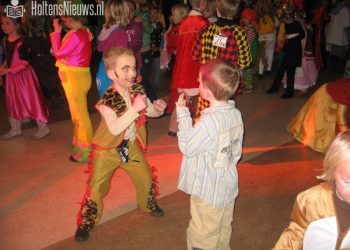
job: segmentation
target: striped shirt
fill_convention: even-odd
[[[243,134],[243,124],[240,111],[236,109],[234,101],[230,101],[226,104],[223,104],[204,110],[202,115],[195,127],[192,127],[192,120],[187,107],[177,108],[177,113],[179,125],[178,139],[179,147],[183,155],[179,179],[178,188],[186,193],[198,196],[210,205],[222,207],[234,201],[238,194],[238,176],[236,166],[237,162],[241,158]]]

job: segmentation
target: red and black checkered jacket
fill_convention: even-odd
[[[193,59],[198,63],[203,64],[210,60],[217,59],[222,59],[240,67],[242,69],[249,67],[251,63],[251,56],[250,47],[245,33],[239,26],[235,24],[230,20],[220,18],[217,22],[211,24],[199,32],[196,38],[191,54]],[[215,45],[213,41],[216,35],[220,35],[226,39],[225,47],[220,47]]]

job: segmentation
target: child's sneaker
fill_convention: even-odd
[[[50,133],[50,131],[47,125],[42,123],[38,124],[38,130],[32,137],[33,140],[39,140],[49,135]]]
[[[89,236],[89,232],[83,228],[79,226],[76,231],[75,234],[75,240],[78,241],[84,241],[88,240]]]
[[[1,138],[3,139],[1,140],[10,140],[17,136],[21,135],[22,133],[22,131],[21,130],[17,131],[19,130],[15,130],[11,129],[8,133],[4,134]]]
[[[151,216],[156,217],[160,217],[164,215],[164,212],[157,204],[153,210],[149,212]]]

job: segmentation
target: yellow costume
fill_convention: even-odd
[[[70,30],[61,41],[61,32],[54,32],[50,34],[50,38],[54,55],[57,61],[56,65],[59,69],[59,76],[67,99],[74,128],[74,132],[72,144],[73,146],[72,154],[70,160],[78,162],[87,162],[89,153],[91,149],[91,144],[93,133],[92,127],[88,111],[87,102],[87,94],[90,89],[92,80],[89,66],[91,60],[92,46],[91,42],[93,38],[92,34],[85,28],[83,27],[77,30]]]
[[[337,134],[337,130],[341,131],[346,128],[345,114],[347,107],[334,100],[327,92],[327,84],[324,84],[311,96],[302,108],[289,124],[288,123],[287,131],[293,135],[293,137],[304,145],[309,147],[316,151],[324,153]]]
[[[77,225],[86,231],[90,231],[96,223],[98,223],[102,214],[103,206],[103,199],[109,191],[112,177],[117,168],[121,167],[130,177],[136,189],[138,207],[146,212],[151,212],[158,209],[155,198],[158,192],[156,184],[157,182],[152,176],[152,172],[148,164],[145,159],[140,146],[144,149],[146,145],[145,111],[139,117],[136,112],[136,120],[132,117],[129,127],[117,135],[112,134],[105,119],[101,119],[99,126],[96,131],[93,140],[93,148],[90,154],[89,169],[90,175],[87,184],[86,192],[83,198],[81,209],[79,213]],[[130,104],[127,104],[126,99],[111,86],[104,94],[96,106],[103,105],[112,110],[119,117],[123,116],[127,111]],[[143,86],[135,84],[129,89],[131,104],[136,96],[145,94]],[[132,132],[131,139],[125,139],[127,129],[131,127],[135,122],[136,132]],[[121,145],[126,145],[126,158],[123,160],[123,155],[119,152]],[[152,104],[149,103],[147,110],[148,115],[149,109]]]

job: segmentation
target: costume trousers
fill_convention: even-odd
[[[142,77],[142,83],[145,88],[147,96],[151,102],[158,99],[158,96],[155,90],[149,80],[149,76],[151,73],[151,56],[150,51],[146,51],[141,53],[142,61],[142,65],[140,73]]]
[[[155,204],[154,192],[152,181],[152,173],[148,164],[145,159],[143,154],[136,141],[134,142],[129,142],[129,161],[122,164],[119,155],[115,149],[109,150],[103,150],[94,147],[90,154],[90,160],[89,164],[90,176],[87,184],[87,188],[85,196],[83,200],[82,208],[86,200],[91,200],[97,204],[97,215],[94,223],[98,223],[101,217],[103,209],[103,199],[109,191],[112,177],[115,171],[120,167],[128,174],[132,181],[132,182],[136,189],[138,207],[144,211],[149,212]],[[78,225],[80,225],[79,218],[78,219]],[[82,214],[84,210],[79,213]]]
[[[87,94],[90,89],[92,80],[89,68],[85,68],[69,67],[64,66],[60,68],[59,73],[60,77],[65,93],[69,106],[72,121],[74,126],[73,143],[74,148],[73,151],[76,154],[83,154],[87,155],[85,151],[90,149],[91,144],[93,135],[93,131],[87,105]]]
[[[286,55],[285,55],[281,62],[280,66],[275,77],[275,79],[272,86],[272,89],[277,90],[278,90],[280,85],[281,85],[282,80],[285,73],[287,74],[287,87],[285,91],[285,93],[290,94],[294,94],[294,86],[295,74],[296,66],[292,65],[289,64],[287,59]]]
[[[229,204],[224,207],[216,207],[208,204],[197,196],[191,195],[190,202],[190,210],[191,218],[187,232],[187,240],[188,250],[192,250],[192,248],[197,248],[205,250],[226,250],[230,249],[230,241],[232,232],[232,228],[231,223],[233,219],[234,202]]]
[[[274,52],[275,45],[276,41],[274,40],[268,40],[266,41],[261,41],[260,43],[260,47],[259,64],[259,74],[263,74],[265,68],[267,71],[271,71],[272,67]]]

